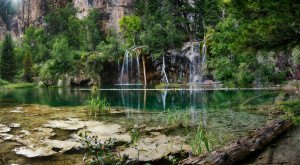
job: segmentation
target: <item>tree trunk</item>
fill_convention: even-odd
[[[204,165],[202,164],[216,165],[237,164],[242,161],[249,157],[253,153],[258,151],[265,147],[273,140],[279,135],[290,128],[294,123],[290,120],[277,120],[266,126],[261,129],[256,130],[256,132],[251,135],[242,138],[236,142],[231,144],[230,145],[218,150],[200,157],[193,157],[185,159],[179,162],[180,165]]]
[[[146,72],[146,68],[145,64],[146,66],[145,62],[145,58],[146,57],[142,56],[143,69],[144,79],[144,85],[147,85],[147,81]]]

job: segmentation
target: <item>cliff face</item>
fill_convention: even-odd
[[[23,34],[25,28],[30,25],[39,26],[44,26],[44,18],[46,14],[50,12],[58,9],[67,5],[68,0],[19,0],[17,5],[17,11],[15,15],[10,16],[11,20],[11,30],[14,37],[18,37]],[[112,28],[119,31],[118,23],[120,18],[127,14],[131,13],[131,6],[133,0],[73,0],[72,5],[78,10],[77,17],[79,18],[83,18],[88,15],[89,10],[94,9],[92,8],[100,9],[103,15],[103,30],[105,31]],[[0,17],[0,38],[3,37],[7,29]]]

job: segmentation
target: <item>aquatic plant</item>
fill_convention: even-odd
[[[138,129],[137,128],[133,128],[131,131],[131,142],[132,144],[136,144],[136,143],[140,137],[140,133]]]
[[[190,123],[190,115],[188,111],[182,112],[173,112],[168,109],[166,115],[166,125],[173,126],[181,126],[188,127]]]
[[[290,101],[281,102],[280,105],[281,109],[285,112],[285,117],[290,119],[293,120],[294,123],[299,124],[300,122],[300,101],[296,100],[288,100]]]
[[[109,113],[110,111],[110,105],[107,101],[106,98],[99,96],[95,97],[91,97],[88,101],[87,99],[86,103],[90,111],[90,115],[94,114],[96,118],[96,115],[100,113],[100,114]]]
[[[195,155],[200,155],[205,152],[205,149],[208,152],[210,152],[212,148],[212,143],[214,141],[210,139],[207,134],[204,128],[200,125],[199,126],[197,129],[197,131],[194,136],[192,136],[190,141],[189,144],[192,150],[192,153]]]
[[[93,165],[119,165],[123,164],[128,160],[128,156],[125,155],[121,156],[115,153],[116,150],[115,139],[110,139],[106,141],[102,142],[99,141],[97,136],[90,136],[86,133],[83,135],[81,135],[83,143],[86,147],[88,151],[83,158],[84,162]]]

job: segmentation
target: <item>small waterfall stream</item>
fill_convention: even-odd
[[[140,67],[139,56],[134,57],[131,53],[132,52],[135,50],[135,49],[131,51],[130,51],[126,50],[123,61],[120,77],[120,85],[125,85],[134,84],[138,85],[140,82]]]
[[[194,42],[191,44],[190,57],[189,56],[190,62],[190,68],[189,83],[191,84],[195,84],[203,82],[203,75],[205,67],[206,62],[206,58],[207,50],[206,43],[207,42],[203,41],[202,49],[200,49],[200,43],[198,42]]]
[[[169,84],[169,82],[166,72],[165,67],[166,69],[165,62],[165,57],[163,54],[163,60],[162,69],[163,79],[162,80],[167,84]]]

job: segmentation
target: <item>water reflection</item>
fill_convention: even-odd
[[[108,102],[113,106],[123,108],[128,111],[132,109],[142,111],[150,111],[183,110],[189,110],[192,117],[190,121],[194,122],[198,117],[196,112],[202,112],[203,125],[206,125],[207,116],[207,112],[212,111],[220,111],[231,110],[237,107],[242,103],[246,103],[250,105],[272,104],[279,93],[279,91],[245,91],[214,91],[192,90],[164,90],[160,91],[152,90],[148,90],[140,85],[139,90],[112,90],[103,90],[98,93],[107,98]],[[72,106],[83,105],[85,101],[91,96],[90,90],[63,88],[34,88],[30,89],[22,89],[0,92],[0,105],[23,104],[41,104],[53,106]],[[127,116],[130,116],[129,112]]]

